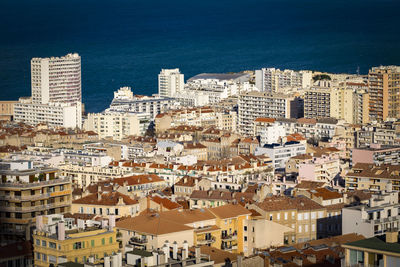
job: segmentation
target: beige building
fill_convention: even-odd
[[[395,191],[400,191],[400,165],[379,165],[364,163],[356,163],[353,167],[345,176],[346,185],[346,189],[351,190],[366,190],[378,192],[384,190],[391,189]]]
[[[138,114],[125,112],[106,112],[104,113],[89,113],[87,118],[84,123],[84,129],[89,131],[93,131],[97,133],[101,139],[107,138],[111,138],[114,140],[121,140],[128,136],[136,136],[143,135],[146,129],[141,129],[141,119]]]
[[[113,215],[117,218],[129,216],[133,216],[137,215],[140,211],[139,206],[139,202],[131,197],[127,195],[114,191],[105,193],[99,192],[95,194],[91,194],[75,200],[72,202],[71,209],[72,213],[88,214],[92,214],[107,217]]]
[[[400,66],[381,66],[379,67],[375,67],[370,70],[368,75],[369,81],[369,92],[370,96],[369,107],[370,119],[380,121],[385,120],[388,118],[400,118],[400,98],[399,94],[400,88]]]
[[[318,235],[318,220],[326,217],[326,208],[319,204],[303,196],[293,198],[278,196],[264,198],[264,202],[249,205],[248,208],[253,209],[262,215],[262,217],[291,228],[292,232],[285,233],[285,244],[290,244],[317,239]]]
[[[0,241],[5,243],[11,240],[16,240],[27,237],[29,238],[30,232],[30,227],[35,223],[35,217],[39,215],[56,214],[62,214],[66,212],[70,212],[71,202],[71,179],[59,177],[59,170],[51,168],[28,168],[22,161],[20,169],[16,169],[10,166],[10,170],[2,170],[0,173],[2,180],[0,184],[0,200],[1,228]]]
[[[0,120],[7,120],[11,121],[13,119],[14,111],[14,104],[18,103],[18,101],[0,101]]]

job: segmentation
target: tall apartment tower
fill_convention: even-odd
[[[57,103],[74,103],[82,101],[81,92],[81,57],[76,53],[61,57],[41,58],[33,58],[31,61],[31,78],[32,102],[38,104]]]
[[[184,88],[184,75],[180,73],[179,67],[175,69],[162,69],[159,75],[158,74],[159,95],[162,97],[170,97],[174,96],[177,92],[182,92]]]
[[[370,119],[380,121],[385,120],[388,118],[400,118],[400,66],[381,66],[372,68],[369,72],[368,78],[369,86],[369,109]]]
[[[274,92],[279,92],[289,87],[297,87],[302,88],[307,87],[311,85],[312,75],[312,71],[295,71],[287,69],[283,70],[272,68],[263,68],[260,70],[255,70],[255,84],[257,88],[261,91]]]

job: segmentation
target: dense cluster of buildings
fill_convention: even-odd
[[[384,66],[372,68],[367,75],[337,74],[269,68],[238,73],[202,73],[185,81],[180,69],[162,69],[158,77],[159,92],[151,96],[135,95],[130,87],[123,87],[114,92],[114,99],[103,112],[85,114],[82,102],[80,57],[77,53],[55,58],[34,58],[31,62],[31,97],[22,97],[17,101],[0,101],[0,266],[96,266],[101,267],[148,266],[400,266],[400,245],[398,235],[400,224],[400,108],[398,94],[400,83],[400,67]]]

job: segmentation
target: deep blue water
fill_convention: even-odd
[[[100,111],[108,106],[115,90],[122,86],[131,86],[137,94],[151,94],[157,92],[157,75],[162,68],[180,68],[186,79],[201,72],[223,72],[272,67],[355,73],[358,67],[361,73],[366,73],[370,67],[378,65],[400,64],[400,0],[248,0],[244,1],[210,0],[172,0],[168,1],[148,0],[137,1],[133,0],[0,0],[0,99],[9,100],[30,94],[30,58],[35,57],[60,56],[77,51],[82,57],[83,98],[88,111]]]

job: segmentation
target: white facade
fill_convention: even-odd
[[[255,153],[256,156],[261,155],[267,155],[272,161],[274,165],[274,168],[285,168],[286,162],[292,157],[302,154],[306,154],[306,144],[298,142],[288,142],[284,144],[276,144],[266,145],[263,147],[257,147]]]
[[[303,71],[283,70],[272,68],[263,68],[255,71],[256,77],[256,86],[260,91],[277,92],[281,91],[282,89],[291,87],[304,88],[311,85],[312,75],[312,71]]]
[[[249,135],[253,134],[254,126],[254,120],[261,117],[270,118],[290,118],[292,114],[297,113],[294,108],[293,110],[294,105],[291,105],[295,99],[293,96],[281,94],[274,93],[260,92],[253,92],[244,93],[239,95],[239,102],[238,106],[239,112],[238,121],[239,133],[245,135]]]
[[[40,123],[46,123],[51,126],[59,127],[72,128],[82,128],[82,107],[81,102],[71,103],[49,103],[47,104],[33,103],[30,101],[20,101],[20,103],[14,104],[14,120],[23,122],[32,125],[36,125]]]
[[[381,235],[390,230],[400,228],[400,217],[399,213],[400,209],[398,201],[398,192],[390,192],[377,195],[373,195],[370,200],[368,205],[362,205],[342,208],[342,234],[356,233],[364,236],[368,238],[379,235]]]
[[[31,61],[31,78],[32,102],[36,104],[46,104],[51,102],[56,103],[54,102],[69,103],[74,104],[82,101],[81,94],[81,57],[76,53],[61,57],[41,58],[33,58]]]
[[[116,92],[114,92],[114,99],[113,99],[109,109],[106,111],[119,112],[144,113],[149,113],[152,121],[158,114],[166,111],[172,107],[175,102],[172,98],[168,98],[155,96],[137,96],[133,95],[130,87],[122,87]]]
[[[148,127],[150,122],[150,115],[148,114],[127,112],[115,112],[107,111],[102,113],[89,113],[87,118],[84,124],[84,129],[88,131],[93,131],[97,133],[101,139],[107,138],[111,138],[114,140],[121,140],[128,136],[135,136],[144,135],[144,134]]]
[[[260,137],[260,145],[270,144],[278,142],[279,138],[286,136],[286,131],[285,127],[281,125],[274,124],[269,126],[266,125],[263,127],[260,126],[256,127],[256,131],[255,135]]]
[[[184,85],[184,75],[179,72],[181,71],[178,68],[174,69],[162,69],[159,75],[158,76],[159,96],[162,97],[171,97],[176,94],[178,94],[183,91]]]

